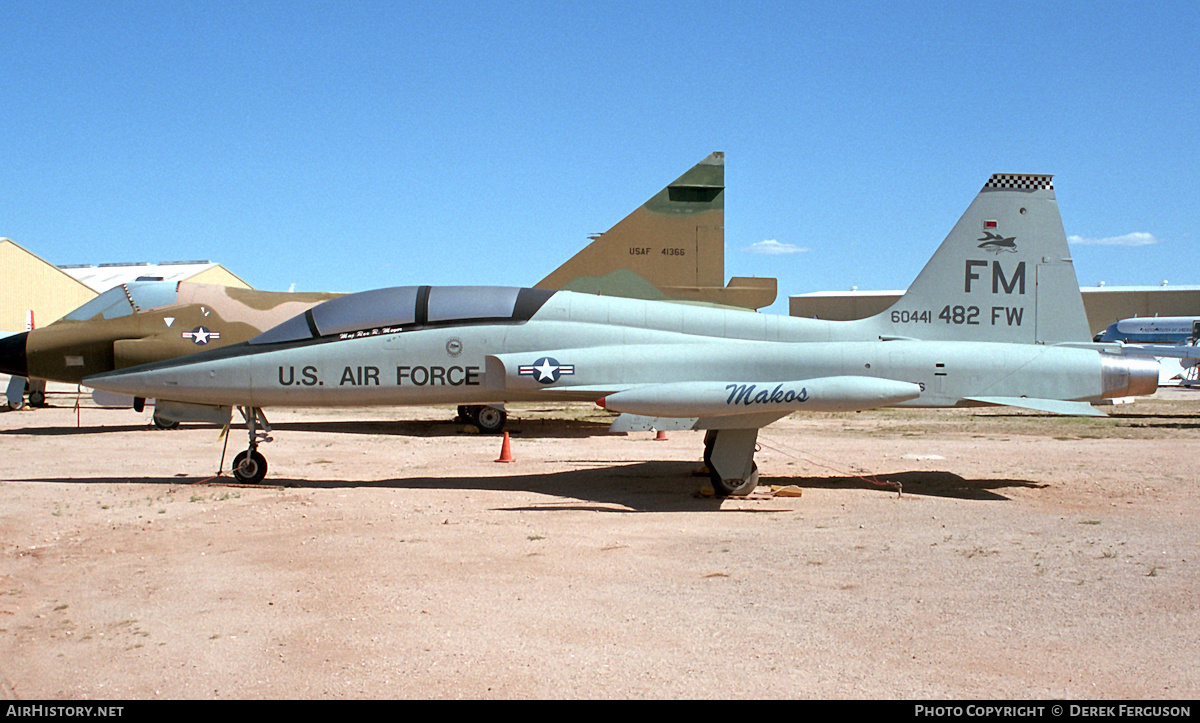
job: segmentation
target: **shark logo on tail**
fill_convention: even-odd
[[[989,251],[997,255],[1003,252],[1016,253],[1017,249],[1015,241],[1015,237],[1004,237],[1000,235],[985,231],[983,238],[976,239],[983,242],[978,245],[978,248]]]

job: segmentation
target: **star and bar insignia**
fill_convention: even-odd
[[[182,338],[187,338],[192,340],[195,345],[206,345],[211,339],[220,339],[220,333],[215,331],[209,330],[202,326],[198,326],[193,330],[189,332],[182,332]]]
[[[530,365],[522,365],[517,369],[520,376],[533,376],[538,383],[549,384],[558,381],[562,375],[574,375],[574,365],[568,365],[560,364],[556,359],[549,357],[542,357]]]

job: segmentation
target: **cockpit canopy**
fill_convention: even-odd
[[[462,286],[405,286],[380,289],[342,296],[325,302],[251,339],[250,344],[267,344],[299,341],[360,332],[377,333],[395,333],[411,328],[481,322],[526,322],[554,292],[546,290],[510,287]]]
[[[68,320],[82,321],[92,319],[98,316],[108,320],[130,315],[153,308],[175,304],[177,300],[177,281],[136,281],[119,285],[108,290],[64,316]]]

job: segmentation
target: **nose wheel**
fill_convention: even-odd
[[[270,435],[271,429],[263,411],[259,408],[238,407],[239,411],[246,421],[249,438],[248,449],[236,455],[231,466],[231,471],[235,479],[244,484],[257,484],[265,478],[268,468],[266,459],[258,450],[259,443],[274,441]]]
[[[235,456],[232,466],[232,473],[239,482],[247,484],[257,484],[264,479],[268,469],[265,457],[255,449],[248,449]]]

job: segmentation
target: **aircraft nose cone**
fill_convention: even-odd
[[[23,332],[0,339],[0,372],[15,376],[27,376],[26,342],[29,332]]]

